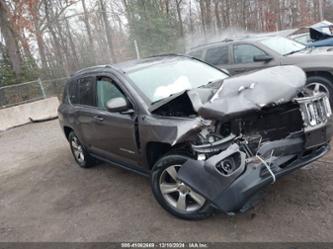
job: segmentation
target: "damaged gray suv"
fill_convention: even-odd
[[[273,67],[252,73],[231,77],[225,72],[192,57],[173,55],[164,55],[113,65],[100,66],[84,69],[74,74],[65,86],[63,102],[58,109],[60,124],[70,145],[71,150],[78,165],[85,169],[101,161],[110,163],[150,177],[153,194],[160,205],[175,216],[186,219],[198,219],[207,217],[217,210],[230,214],[247,211],[251,207],[261,191],[268,185],[273,183],[281,177],[316,160],[329,151],[329,143],[331,135],[331,109],[329,99],[325,93],[304,88],[306,77],[304,72],[296,66],[287,66]]]

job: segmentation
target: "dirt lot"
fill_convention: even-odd
[[[229,217],[221,214],[202,221],[190,222],[177,219],[165,212],[154,199],[150,190],[149,182],[146,178],[106,164],[87,170],[81,169],[75,165],[67,143],[58,125],[58,120],[48,122],[23,126],[0,134],[0,241],[170,241],[293,241],[333,241],[333,153],[304,170],[300,170],[282,179],[267,189],[267,195],[260,205],[245,214]]]

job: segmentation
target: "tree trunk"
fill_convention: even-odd
[[[215,0],[215,5],[214,7],[216,22],[218,32],[220,32],[222,29],[222,24],[220,16],[220,11],[219,6],[220,0]]]
[[[8,56],[13,70],[15,73],[17,79],[19,80],[22,74],[22,68],[23,62],[18,43],[19,38],[11,24],[9,20],[9,14],[7,6],[4,0],[0,0],[0,27],[5,43],[7,51]]]
[[[206,0],[204,1],[205,3],[205,19],[206,29],[208,29],[210,31],[214,30],[213,29],[212,25],[211,10],[211,0]]]
[[[69,72],[74,70],[72,66],[70,55],[71,53],[68,48],[67,39],[65,39],[63,30],[61,25],[59,21],[59,17],[60,17],[59,13],[54,13],[52,6],[53,3],[52,0],[49,0],[50,12],[52,20],[53,23],[49,25],[55,24],[54,25],[56,30],[60,41],[60,50],[62,54],[63,58],[65,58],[64,63],[65,64],[64,68],[67,75],[68,77],[69,75],[71,73]]]
[[[323,0],[318,0],[319,10],[320,21],[323,21],[324,19],[323,3]]]
[[[278,30],[282,30],[282,20],[281,16],[283,16],[283,11],[282,13],[281,7],[280,0],[276,0],[276,7],[275,5],[276,10],[275,10],[277,14],[277,17],[278,21],[277,19]]]
[[[183,0],[175,0],[176,7],[178,19],[179,27],[180,36],[183,37],[184,35],[183,23],[181,14],[181,10],[180,5],[182,1]]]
[[[81,0],[82,5],[84,13],[84,21],[86,28],[88,36],[89,42],[90,50],[92,53],[92,58],[94,61],[95,64],[96,62],[96,54],[95,47],[92,35],[90,26],[88,13],[86,7],[85,0]]]
[[[108,43],[110,56],[111,57],[110,59],[111,63],[116,63],[116,59],[113,47],[112,37],[110,24],[108,20],[105,6],[103,0],[99,0],[101,8],[103,21],[104,21],[105,30]]]
[[[53,28],[53,25],[50,17],[50,13],[49,8],[50,8],[48,0],[46,0],[44,1],[45,9],[45,14],[48,25],[47,25],[53,40],[55,52],[57,59],[57,61],[60,65],[62,69],[67,75],[69,74],[67,70],[64,66],[64,58],[61,49],[61,45],[57,36]]]
[[[38,12],[39,10],[37,7],[37,5],[29,5],[29,11],[32,18],[33,25],[34,29],[34,33],[36,38],[38,49],[39,54],[42,65],[42,68],[47,75],[48,73],[48,65],[46,57],[45,48],[45,46],[41,29],[40,24],[39,16]]]
[[[165,0],[166,13],[168,17],[169,15],[170,17],[170,9],[169,4],[169,0]]]
[[[70,47],[71,52],[72,56],[71,65],[72,70],[77,70],[79,65],[79,61],[75,46],[74,42],[70,28],[68,20],[67,19],[65,20],[66,26],[67,36],[68,36]]]
[[[205,38],[206,40],[206,27],[205,12],[206,12],[205,9],[204,0],[200,0],[200,7],[201,19],[202,27]]]
[[[190,27],[190,31],[192,35],[194,31],[194,26],[192,14],[192,0],[190,0],[189,5],[189,15]]]
[[[43,69],[46,70],[48,69],[47,61],[45,51],[44,41],[41,33],[38,28],[35,32],[38,48],[39,53]]]
[[[25,57],[27,58],[31,67],[31,69],[35,69],[38,68],[38,67],[34,58],[30,50],[30,48],[23,31],[21,32],[19,37],[21,45],[22,45]]]
[[[224,9],[223,7],[224,13],[223,18],[224,26],[226,27],[230,27],[231,22],[230,17],[230,5],[229,0],[224,0]]]

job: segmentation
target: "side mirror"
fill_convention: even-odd
[[[255,61],[253,62],[264,62],[266,63],[274,59],[273,58],[273,57],[269,55],[256,55],[258,56],[254,56],[253,60]]]
[[[129,110],[129,106],[128,103],[125,98],[121,97],[117,97],[119,98],[114,98],[107,101],[106,106],[108,110],[108,111],[113,112],[123,112]]]

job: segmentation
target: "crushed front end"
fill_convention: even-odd
[[[217,119],[201,131],[192,142],[192,149],[197,158],[186,162],[178,172],[179,179],[210,201],[217,208],[227,213],[231,213],[248,210],[256,200],[259,192],[266,186],[273,183],[281,177],[316,160],[324,155],[329,149],[329,143],[332,133],[331,119],[332,115],[330,104],[327,95],[323,93],[310,94],[304,93],[298,93],[292,100],[279,104],[262,106],[259,110],[255,110],[226,118]]]

